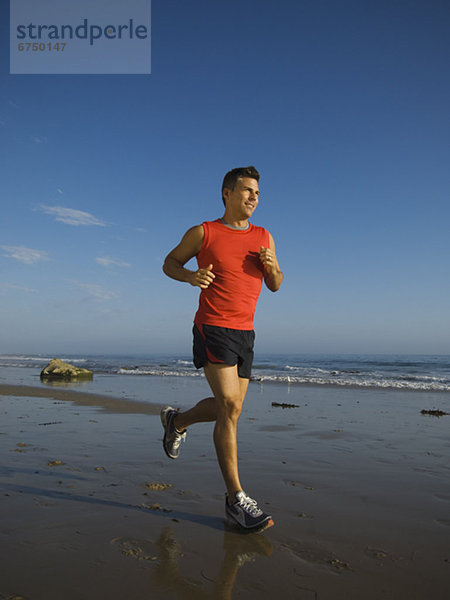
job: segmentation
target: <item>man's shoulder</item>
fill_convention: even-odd
[[[209,226],[222,225],[221,220],[219,217],[218,219],[212,220],[203,221],[202,226]]]
[[[266,237],[270,236],[270,232],[265,228],[261,226],[251,224],[251,228],[254,233],[261,236]]]
[[[204,234],[204,224],[202,223],[203,224],[198,224],[191,227],[186,231],[185,236],[194,237],[199,236],[203,236]]]
[[[256,230],[261,231],[267,231],[267,229],[262,226],[258,226],[258,225],[251,224],[251,227]]]
[[[205,235],[203,224],[195,225],[189,228],[184,235],[181,244],[189,247],[195,249],[195,255],[199,251],[203,243]]]

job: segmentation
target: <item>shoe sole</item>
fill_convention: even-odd
[[[266,521],[259,525],[249,528],[245,527],[236,521],[234,518],[227,514],[226,517],[226,525],[230,530],[242,533],[260,533],[271,527],[275,524],[273,519],[271,517]]]
[[[163,446],[163,448],[168,458],[175,460],[179,457],[177,456],[171,456],[168,452],[166,448],[166,444],[167,420],[167,415],[170,411],[175,410],[173,407],[165,407],[165,409],[161,411],[160,416],[161,422],[164,429]]]
[[[165,407],[161,410],[160,415],[161,422],[164,429],[164,431],[166,431],[167,423],[167,413],[172,410],[176,410],[173,407],[169,406]]]

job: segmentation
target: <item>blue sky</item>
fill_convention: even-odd
[[[224,174],[231,167],[253,164],[261,171],[261,198],[253,222],[271,230],[286,279],[279,293],[262,292],[256,319],[258,352],[450,353],[450,276],[449,35],[450,6],[445,0],[423,1],[242,0],[208,1],[163,0],[152,4],[152,75],[9,75],[9,20],[6,2],[1,7],[0,132],[1,192],[0,247],[0,353],[190,352],[192,322],[199,290],[168,279],[161,271],[162,260],[189,226],[223,215],[219,188]]]

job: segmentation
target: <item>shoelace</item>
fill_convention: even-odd
[[[181,434],[179,433],[175,430],[175,432],[173,444],[173,449],[178,449],[181,443],[181,441],[185,441],[186,437],[186,430],[185,432]]]
[[[258,508],[257,503],[255,500],[247,496],[243,497],[241,496],[239,500],[239,505],[245,510],[252,516],[256,517],[262,514],[262,510]]]

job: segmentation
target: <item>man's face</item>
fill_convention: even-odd
[[[258,203],[259,191],[258,183],[255,179],[245,177],[237,180],[234,190],[227,188],[224,189],[224,194],[226,202],[226,207],[234,212],[237,218],[243,218],[248,219],[254,211]]]

